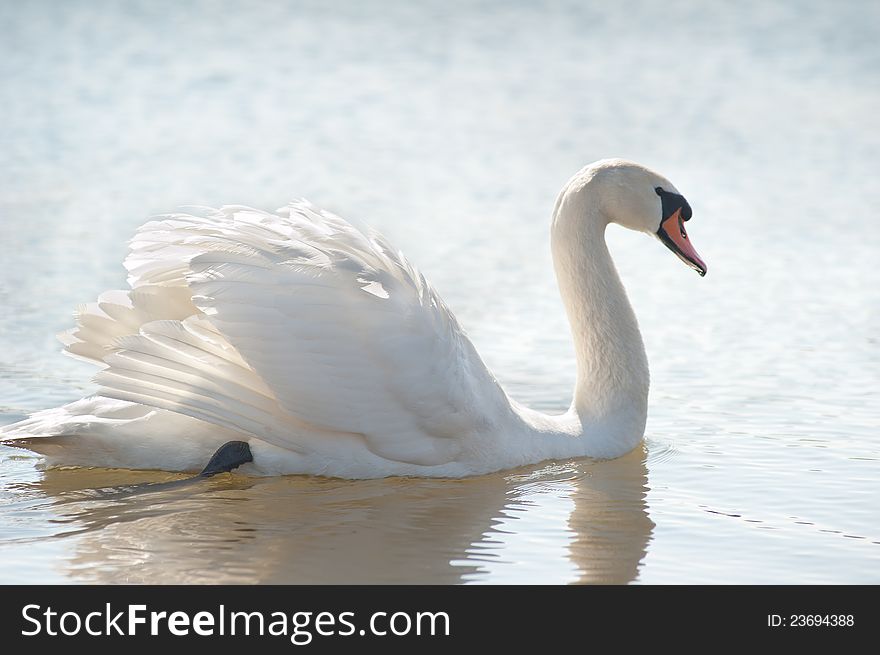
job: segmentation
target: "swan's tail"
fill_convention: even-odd
[[[41,411],[17,423],[0,427],[0,443],[28,449],[44,456],[46,467],[69,466],[152,469],[179,471],[199,471],[223,443],[241,438],[240,434],[188,417],[134,403],[97,396],[76,401],[62,407]]]

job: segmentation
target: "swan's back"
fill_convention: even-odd
[[[104,366],[97,376],[102,396],[147,405],[192,417],[267,442],[315,462],[334,459],[384,475],[404,467],[443,467],[453,475],[457,465],[478,455],[481,435],[491,434],[510,409],[507,398],[444,303],[423,276],[377,232],[355,226],[302,200],[274,214],[238,206],[161,217],[139,228],[125,262],[132,291],[104,293],[97,304],[80,309],[77,328],[65,336],[66,350]]]

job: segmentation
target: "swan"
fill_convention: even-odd
[[[0,441],[44,455],[44,466],[90,466],[183,471],[240,469],[250,475],[307,474],[346,478],[374,478],[390,476],[465,477],[558,458],[617,458],[642,441],[646,422],[650,371],[637,321],[607,247],[604,234],[610,223],[653,235],[702,276],[707,269],[684,230],[692,208],[669,180],[644,166],[617,158],[591,163],[571,177],[559,193],[551,219],[551,247],[558,285],[574,339],[577,375],[571,407],[561,415],[542,414],[511,399],[487,368],[453,314],[418,270],[380,234],[300,200],[273,214],[238,205],[160,216],[137,229],[124,264],[131,290],[108,291],[76,312],[76,327],[60,336],[67,353],[99,365],[97,395],[45,411],[0,429]]]

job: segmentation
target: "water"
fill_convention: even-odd
[[[572,349],[554,283],[547,242],[548,218],[558,188],[577,167],[604,156],[622,156],[646,163],[671,178],[695,208],[689,231],[710,270],[702,280],[653,240],[617,229],[608,236],[641,325],[653,373],[646,446],[617,462],[561,461],[474,479],[350,481],[230,476],[166,489],[143,484],[180,478],[170,473],[87,470],[38,471],[35,456],[0,447],[0,582],[709,582],[880,583],[880,287],[877,283],[880,146],[880,8],[870,3],[464,3],[421,3],[41,2],[0,4],[4,36],[0,92],[0,422],[92,393],[91,367],[60,356],[53,334],[70,326],[72,308],[124,283],[125,240],[147,216],[185,204],[243,203],[271,209],[298,195],[380,228],[419,265],[455,311],[485,359],[514,397],[549,412],[567,407],[574,376]]]

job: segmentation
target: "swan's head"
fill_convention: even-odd
[[[697,253],[690,240],[684,225],[693,215],[690,205],[669,180],[649,169],[636,163],[620,159],[607,159],[590,164],[571,178],[561,193],[557,204],[555,222],[559,221],[564,213],[575,218],[577,222],[598,220],[654,235],[682,260],[702,276],[706,274],[707,266]]]

